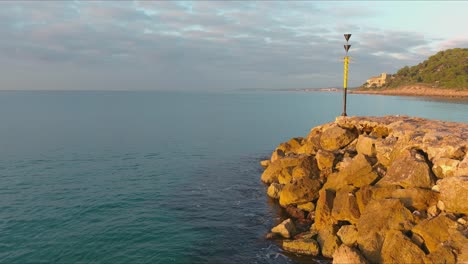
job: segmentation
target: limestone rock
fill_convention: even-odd
[[[327,181],[323,187],[329,189],[337,190],[346,186],[351,185],[355,187],[361,187],[372,183],[379,177],[372,169],[371,165],[364,155],[358,154],[350,161],[343,165],[339,172],[330,174],[327,179]]]
[[[335,198],[335,192],[322,188],[319,192],[319,199],[317,200],[315,214],[315,221],[314,225],[316,229],[320,230],[319,229],[331,227],[335,222],[335,221],[332,217],[333,202]]]
[[[456,177],[445,178],[437,182],[440,187],[440,200],[444,203],[446,212],[459,213],[468,215],[468,176],[462,176]]]
[[[375,156],[376,155],[375,142],[375,138],[363,135],[359,135],[356,147],[357,152],[364,155],[371,157]]]
[[[283,190],[284,185],[276,183],[272,183],[268,188],[267,192],[268,196],[275,199],[279,199],[282,188]]]
[[[425,254],[417,245],[413,244],[409,238],[405,236],[399,231],[391,231],[386,234],[385,240],[382,247],[382,254],[381,252],[382,263],[393,263],[397,264],[406,263],[419,263],[424,264],[425,260]]]
[[[453,264],[457,263],[455,256],[453,252],[453,249],[448,246],[440,245],[434,250],[434,251],[427,255],[426,262],[426,264],[437,264],[441,263],[448,264]],[[460,264],[466,262],[459,262]]]
[[[371,200],[362,213],[357,225],[358,233],[358,241],[357,241],[359,248],[365,257],[371,262],[381,262],[381,257],[380,253],[383,242],[385,238],[385,234],[390,230],[411,230],[413,224],[414,218],[411,212],[397,199],[384,199],[380,200]]]
[[[360,216],[360,212],[356,200],[356,198],[352,191],[352,188],[343,188],[336,192],[336,196],[333,203],[332,216],[335,220],[340,221],[347,221],[353,224],[357,223]]]
[[[279,201],[281,206],[286,206],[292,204],[300,204],[309,202],[319,197],[318,191],[319,191],[321,187],[321,183],[318,179],[302,178],[297,180],[296,180],[291,183],[285,185],[281,192]]]
[[[323,131],[320,137],[320,146],[325,150],[332,151],[337,150],[347,145],[353,141],[357,136],[355,133],[347,129],[344,129],[336,125],[333,125]]]
[[[460,163],[460,161],[452,159],[446,158],[441,158],[434,161],[432,170],[437,177],[439,178],[443,178],[450,177],[454,176]]]
[[[307,160],[312,160],[313,158],[307,155],[292,155],[294,156],[290,156],[279,159],[275,161],[272,161],[270,165],[266,168],[261,177],[261,180],[265,183],[279,182],[278,181],[278,177],[282,172],[285,169],[289,169],[292,173],[292,168],[299,165]]]
[[[333,254],[338,248],[340,244],[338,237],[337,237],[332,228],[324,228],[318,230],[318,235],[317,240],[320,246],[322,255],[325,257],[332,258]]]
[[[430,169],[423,156],[419,154],[416,150],[406,150],[393,161],[388,169],[387,174],[376,184],[380,186],[397,185],[405,188],[416,187],[426,188],[430,189],[434,184]]]
[[[347,245],[342,245],[334,252],[333,257],[333,264],[366,264],[368,263],[366,259],[362,256],[358,250],[354,248]]]
[[[383,187],[374,187],[369,189],[372,191],[372,199],[397,198],[403,203],[405,207],[410,208],[414,210],[426,210],[429,206],[436,205],[439,198],[439,194],[431,190],[419,188],[414,188],[402,189],[397,186],[387,186]]]
[[[271,163],[272,163],[284,157],[285,156],[285,152],[283,150],[279,149],[275,149],[272,154],[270,159]]]
[[[390,164],[392,160],[392,154],[395,149],[395,146],[398,140],[394,137],[388,137],[388,138],[380,140],[375,141],[374,146],[375,146],[376,156],[379,162],[380,163],[386,167],[388,167]]]
[[[289,238],[293,236],[296,232],[296,229],[294,224],[291,219],[287,219],[283,221],[283,222],[276,226],[271,229],[271,232],[280,234],[281,236],[285,238]]]
[[[265,168],[269,166],[271,162],[270,160],[262,160],[260,163],[261,166]]]
[[[300,209],[294,206],[290,205],[286,207],[286,212],[292,217],[296,219],[304,219],[305,217],[305,212]]]
[[[412,232],[417,234],[421,236],[424,240],[427,248],[430,252],[434,252],[440,244],[449,245],[455,249],[460,250],[464,244],[468,244],[468,239],[464,237],[462,233],[457,230],[457,223],[445,215],[441,214],[434,218],[425,220],[420,223],[413,228]]]
[[[349,246],[353,246],[355,245],[357,241],[358,233],[357,228],[353,225],[344,225],[338,230],[337,234],[340,239],[343,243],[344,244]]]
[[[309,203],[299,204],[297,205],[297,209],[298,208],[305,211],[309,212],[313,212],[315,209],[315,204],[312,202],[307,202]]]
[[[287,240],[283,241],[282,246],[284,250],[295,253],[307,255],[317,256],[320,252],[318,243],[315,240],[311,239],[300,239],[296,240]]]
[[[331,170],[333,166],[335,158],[335,155],[331,152],[326,151],[322,150],[319,150],[316,155],[316,159],[318,167],[321,171],[326,170]]]

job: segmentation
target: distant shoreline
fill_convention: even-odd
[[[356,94],[362,94],[385,95],[412,96],[421,96],[438,97],[455,98],[459,98],[468,99],[468,90],[445,89],[437,88],[433,88],[421,85],[407,85],[409,86],[404,86],[392,89],[376,90],[353,90],[349,93]]]

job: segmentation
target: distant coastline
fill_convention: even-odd
[[[408,85],[402,86],[395,88],[387,88],[379,90],[351,90],[350,93],[355,94],[365,94],[388,95],[413,96],[419,96],[442,97],[461,98],[468,99],[468,90],[464,89],[456,90],[458,89],[453,89],[435,88],[420,84],[414,85]]]

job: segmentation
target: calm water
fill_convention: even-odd
[[[272,226],[281,220],[281,210],[265,196],[265,187],[259,180],[261,172],[258,162],[269,155],[278,144],[294,136],[305,136],[311,127],[334,120],[341,112],[341,93],[292,93],[280,92],[212,93],[114,92],[0,92],[0,263],[50,262],[73,263],[283,263],[304,262],[308,260],[284,254],[274,242],[264,240],[263,236]],[[381,96],[349,95],[348,115],[370,115],[403,114],[468,123],[468,102]]]

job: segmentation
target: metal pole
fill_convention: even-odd
[[[348,42],[351,36],[351,34],[344,34],[344,36],[346,40],[346,45],[344,45],[344,48],[346,52],[346,54],[344,58],[344,70],[343,89],[343,111],[342,116],[347,116],[346,110],[347,102],[347,91],[348,71],[348,64],[349,62],[348,51],[351,46],[351,45],[348,44]]]

